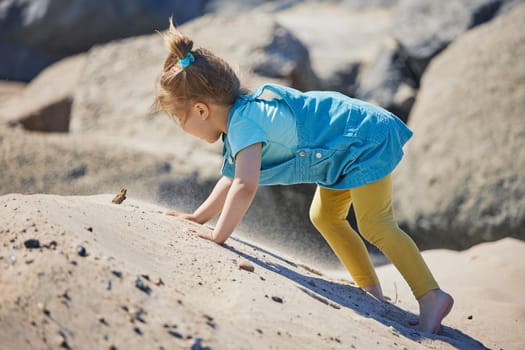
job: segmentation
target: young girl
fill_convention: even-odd
[[[387,256],[406,279],[419,303],[420,309],[419,327],[422,331],[436,333],[454,303],[452,297],[440,289],[411,238],[399,228],[393,216],[391,172],[402,158],[402,147],[413,133],[395,116],[382,108],[333,92],[301,92],[284,86],[265,85],[249,95],[241,87],[237,76],[225,61],[203,48],[194,49],[192,40],[178,32],[171,22],[165,38],[171,51],[165,61],[155,102],[156,109],[164,111],[177,121],[184,131],[212,144],[221,138],[224,143],[222,177],[202,205],[191,214],[172,211],[167,214],[184,218],[202,224],[221,214],[213,232],[198,234],[221,245],[230,236],[249,208],[259,185],[313,183],[318,185],[310,209],[311,220],[349,272],[357,285],[380,300],[384,300],[379,281],[363,242],[345,219],[352,202],[361,234]],[[272,99],[259,98],[264,91],[276,96]]]

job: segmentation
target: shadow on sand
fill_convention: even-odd
[[[269,261],[264,261],[259,258],[239,250],[225,243],[224,247],[235,253],[256,265],[281,275],[296,283],[299,289],[316,300],[336,309],[349,308],[361,315],[375,320],[389,327],[393,334],[405,337],[415,342],[422,343],[426,340],[437,340],[448,343],[458,349],[464,350],[469,349],[489,349],[480,342],[457,329],[446,326],[442,326],[438,334],[433,334],[421,332],[417,329],[417,315],[406,311],[391,303],[379,301],[361,289],[343,282],[331,281],[322,277],[320,273],[303,265],[299,265],[262,248],[235,237],[229,238],[249,248],[260,252],[281,262],[276,264]],[[301,268],[319,276],[315,277],[294,271]],[[292,266],[293,270],[286,266]]]

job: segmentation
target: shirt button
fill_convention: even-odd
[[[315,154],[315,157],[319,159],[320,158],[322,157],[322,153],[318,152]]]
[[[304,157],[306,154],[306,152],[304,151],[300,151],[299,154],[300,157]]]

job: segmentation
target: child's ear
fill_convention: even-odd
[[[198,102],[194,104],[194,107],[199,114],[200,117],[204,120],[206,120],[209,116],[209,108],[207,104],[202,102]]]

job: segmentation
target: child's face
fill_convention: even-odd
[[[185,115],[178,116],[180,126],[184,131],[209,143],[215,143],[221,136],[222,132],[213,121],[210,115],[210,110],[206,104],[198,102],[194,104],[186,111]]]

